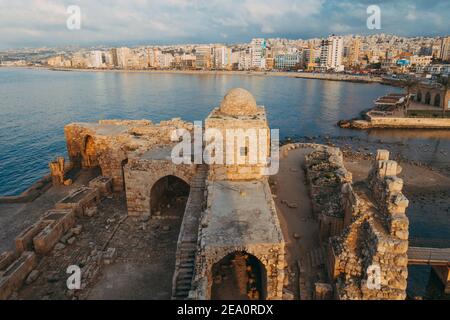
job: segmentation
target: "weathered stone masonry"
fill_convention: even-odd
[[[389,160],[389,151],[379,150],[368,180],[369,190],[360,194],[360,205],[353,213],[351,220],[341,236],[331,238],[329,248],[329,266],[330,276],[335,283],[335,296],[339,299],[406,299],[407,278],[408,272],[407,268],[408,232],[409,223],[405,212],[408,205],[408,201],[401,191],[403,187],[403,180],[397,177],[400,169],[396,162]]]

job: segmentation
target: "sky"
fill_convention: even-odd
[[[54,0],[0,0],[0,49],[29,47],[58,46],[126,45],[192,43],[239,43],[248,42],[254,37],[301,39],[324,37],[330,34],[359,34],[386,33],[404,36],[434,36],[450,34],[450,0],[283,0],[126,0],[72,0],[68,1]],[[381,11],[381,30],[368,30],[366,23],[368,17],[367,6],[377,4]],[[77,30],[68,30],[66,22],[70,15],[66,9],[71,5],[79,6],[81,14],[81,27]]]

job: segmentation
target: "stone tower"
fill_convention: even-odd
[[[223,99],[219,107],[214,109],[205,120],[205,142],[216,140],[217,133],[223,138],[223,142],[209,147],[210,155],[217,162],[210,164],[210,178],[217,180],[244,180],[259,179],[263,176],[262,169],[266,167],[270,151],[270,133],[266,117],[265,109],[261,106],[257,106],[255,99],[251,93],[244,89],[240,88],[236,88],[229,91]]]

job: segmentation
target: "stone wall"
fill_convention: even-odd
[[[151,210],[150,206],[151,202],[151,191],[154,184],[160,179],[167,176],[172,175],[181,179],[188,184],[191,184],[192,179],[196,173],[196,165],[194,164],[189,165],[185,164],[176,165],[170,160],[148,160],[137,158],[133,159],[130,159],[128,163],[124,168],[128,214],[134,216],[138,216],[144,214],[150,214]]]
[[[193,127],[192,123],[182,121],[178,118],[166,121],[162,121],[158,124],[154,124],[148,120],[102,120],[97,123],[72,123],[64,127],[69,157],[74,166],[85,167],[99,165],[103,175],[112,178],[113,188],[115,192],[124,191],[123,168],[131,154],[137,155],[142,154],[156,146],[171,144],[171,133],[177,129],[185,129],[192,132]]]
[[[374,128],[427,128],[442,129],[446,129],[450,128],[450,118],[405,118],[383,117],[378,117],[370,116],[370,121],[368,121],[369,127]]]
[[[238,252],[243,252],[252,255],[259,260],[264,267],[266,279],[266,299],[282,299],[283,284],[285,275],[286,262],[285,257],[285,243],[281,231],[274,201],[271,197],[267,199],[270,210],[269,217],[265,219],[265,223],[272,226],[276,232],[276,238],[271,241],[258,241],[258,234],[256,233],[243,235],[246,239],[235,238],[231,239],[225,239],[223,234],[217,234],[216,243],[210,243],[211,235],[207,236],[207,230],[213,223],[213,216],[218,213],[211,212],[211,206],[213,205],[212,186],[211,181],[207,181],[207,208],[202,214],[198,236],[198,244],[196,258],[195,274],[193,284],[193,289],[190,294],[190,299],[211,299],[211,290],[213,281],[212,276],[212,270],[213,266],[225,257],[230,254]],[[264,183],[264,190],[265,194],[271,194],[270,188],[266,180]],[[239,220],[239,212],[236,208],[234,211],[237,219]],[[239,221],[234,222],[237,225]],[[220,237],[221,241],[217,241]]]
[[[263,170],[267,165],[267,160],[270,155],[270,130],[267,123],[266,116],[264,108],[259,107],[257,113],[253,115],[235,116],[225,115],[221,113],[219,109],[214,109],[205,121],[205,130],[212,129],[218,130],[221,134],[223,138],[223,153],[222,164],[214,164],[210,165],[209,177],[218,180],[246,180],[259,179],[263,178]],[[246,130],[254,130],[256,136],[256,141],[250,142],[248,136],[244,147],[246,148],[246,154],[242,154],[245,159],[245,163],[238,163],[237,157],[242,151],[238,148],[237,141],[234,137],[227,137],[227,131],[231,129],[240,130],[245,134]],[[228,148],[234,148],[234,159],[233,164],[227,164],[227,158],[230,153]],[[263,149],[258,147],[259,143],[266,146],[266,154]],[[250,156],[255,156],[255,162]],[[265,140],[260,142],[260,138]],[[263,134],[265,129],[266,135]]]
[[[358,202],[358,197],[354,194],[352,186],[352,175],[344,166],[342,153],[338,148],[323,146],[314,146],[314,151],[306,156],[306,174],[312,201],[313,211],[319,222],[320,241],[326,241],[329,237],[341,234],[345,223],[354,212]]]
[[[395,161],[389,160],[389,151],[379,150],[368,179],[367,190],[360,191],[359,196],[360,201],[358,209],[350,220],[350,224],[346,227],[341,235],[330,239],[329,250],[329,269],[330,277],[334,280],[336,288],[335,294],[337,299],[406,299],[406,293],[407,279],[408,222],[405,212],[409,202],[402,193],[403,181],[396,176],[401,170]]]
[[[284,245],[250,244],[246,245],[231,247],[209,248],[201,247],[197,255],[196,264],[196,270],[194,282],[194,289],[191,293],[190,298],[202,300],[211,300],[211,289],[213,281],[212,276],[212,270],[213,266],[229,254],[239,252],[244,252],[252,255],[258,259],[265,268],[266,282],[266,300],[280,300],[282,297],[283,281],[285,276],[284,272],[285,264],[285,254]]]

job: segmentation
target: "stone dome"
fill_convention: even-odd
[[[252,94],[248,91],[244,89],[240,88],[234,88],[229,91],[224,97],[221,103],[219,111],[223,113],[229,115],[237,116],[244,115],[252,115],[258,112],[256,101]]]

